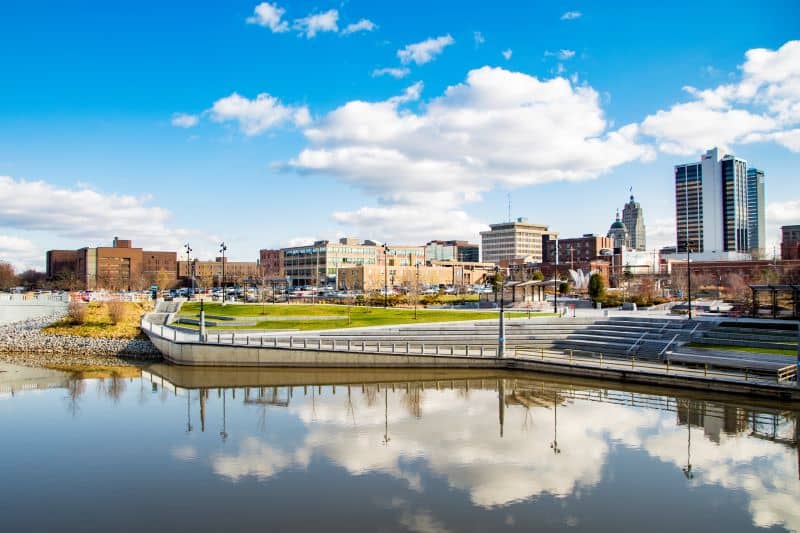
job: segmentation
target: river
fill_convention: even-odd
[[[788,406],[645,387],[627,389],[618,384],[522,374],[467,371],[392,371],[199,369],[156,364],[146,368],[140,377],[49,380],[40,386],[0,386],[0,473],[0,521],[3,531],[203,531],[242,530],[417,531],[421,532],[518,530],[691,531],[800,530],[797,412]]]

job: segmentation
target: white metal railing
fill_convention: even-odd
[[[665,354],[666,352],[669,348],[675,341],[678,338],[679,334],[675,334],[673,337],[659,353],[659,357]]]
[[[0,302],[7,302],[14,305],[18,304],[29,305],[34,305],[60,303],[69,303],[69,294],[27,294],[5,293],[0,293]]]
[[[639,344],[642,339],[647,336],[649,332],[645,330],[642,334],[635,342],[634,344],[630,346],[626,352],[626,354],[630,354]]]
[[[142,328],[167,340],[178,343],[198,343],[226,346],[244,346],[299,350],[307,350],[375,354],[458,357],[497,358],[497,345],[483,345],[408,341],[396,342],[389,341],[310,336],[248,334],[224,333],[208,334],[202,339],[199,333],[181,331],[167,325],[157,325],[143,319]],[[667,362],[660,363],[624,356],[608,355],[598,352],[586,352],[586,356],[574,350],[557,351],[516,346],[506,346],[505,357],[509,359],[539,361],[591,368],[618,370],[629,370],[675,376],[711,379],[758,384],[775,384],[788,386],[787,382],[797,380],[797,365],[791,365],[781,368],[774,375],[767,372],[755,373],[750,369],[717,369],[706,364],[701,368],[694,368]],[[676,334],[659,355],[663,354],[679,335]]]
[[[779,383],[789,381],[793,381],[797,382],[798,372],[798,364],[793,364],[780,368],[777,372],[777,378]]]

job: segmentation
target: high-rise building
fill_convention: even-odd
[[[497,263],[502,260],[527,259],[531,262],[542,263],[545,250],[544,244],[550,237],[555,235],[544,225],[530,223],[524,218],[518,218],[514,221],[490,225],[490,231],[481,232],[482,244],[482,256],[483,262]]]
[[[765,257],[766,250],[765,233],[765,210],[764,187],[764,171],[754,168],[747,168],[747,199],[748,221],[748,235],[750,250],[752,255],[757,258],[761,258]]]
[[[674,167],[675,180],[677,245],[679,253],[685,252],[690,245],[692,252],[701,253],[710,258],[744,259],[750,250],[748,235],[747,161],[729,154],[720,158],[718,148],[706,151],[699,162],[678,165]]]
[[[646,233],[643,210],[639,203],[634,201],[634,196],[630,195],[630,201],[623,207],[622,221],[627,229],[629,238],[629,245],[634,251],[646,251]]]

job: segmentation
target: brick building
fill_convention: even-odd
[[[691,273],[693,278],[705,277],[709,282],[725,284],[728,280],[730,275],[740,275],[745,284],[756,284],[765,283],[769,284],[784,283],[796,284],[800,283],[800,260],[784,260],[780,261],[760,260],[738,261],[697,261],[691,260]],[[682,277],[686,275],[686,260],[670,260],[669,271],[673,277]]]
[[[149,251],[133,247],[132,242],[115,237],[111,247],[87,247],[76,250],[49,250],[46,257],[48,279],[65,289],[110,290],[142,290],[156,284],[163,288],[172,287],[176,283],[177,262],[177,252]]]
[[[547,252],[546,253],[547,262],[551,263],[555,262],[556,254],[556,241],[558,245],[558,260],[561,265],[566,265],[588,262],[600,258],[602,250],[613,250],[613,241],[611,238],[592,234],[585,234],[581,237],[560,239],[558,241],[550,240],[546,243]]]
[[[784,260],[796,260],[800,259],[800,225],[793,225],[789,226],[783,226],[781,229],[782,238],[781,245],[781,258]]]
[[[282,257],[281,250],[265,249],[259,250],[259,261],[261,276],[270,279],[282,278],[285,276],[282,265]]]

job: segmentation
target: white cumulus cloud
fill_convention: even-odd
[[[430,38],[420,42],[407,45],[396,53],[402,64],[408,64],[412,62],[421,65],[431,61],[441,54],[444,48],[455,43],[455,41],[450,34],[438,37]]]
[[[395,78],[400,79],[406,76],[410,73],[410,69],[403,67],[397,68],[381,68],[373,70],[372,75],[374,77],[386,76],[387,75]]]
[[[282,20],[285,10],[276,4],[272,4],[268,2],[262,2],[255,7],[254,14],[246,19],[247,24],[256,24],[260,26],[267,27],[274,33],[279,33],[289,31],[288,22]]]
[[[184,113],[176,113],[172,115],[171,124],[176,127],[187,128],[191,128],[197,125],[200,119],[195,115],[188,114]]]
[[[338,32],[338,20],[339,14],[336,9],[331,9],[325,12],[308,15],[307,17],[296,19],[293,26],[301,35],[305,35],[309,39],[314,37],[321,32]]]
[[[362,19],[357,22],[349,24],[342,30],[341,34],[346,35],[359,32],[369,32],[373,31],[378,27],[375,23],[368,19]]]
[[[153,249],[177,250],[190,232],[172,225],[170,211],[152,204],[152,198],[101,192],[85,186],[70,188],[55,185],[42,180],[32,181],[0,175],[0,198],[13,198],[13,202],[0,202],[0,255],[16,265],[35,266],[40,269],[43,264],[45,249],[56,246],[74,248],[85,246],[108,245],[114,236],[135,238],[135,245]],[[9,233],[24,233],[25,238],[14,236]],[[199,234],[192,234],[192,238],[200,240]]]
[[[400,96],[377,102],[351,101],[332,111],[303,131],[310,144],[289,162],[289,166],[301,171],[332,175],[378,197],[380,205],[347,213],[337,212],[333,218],[340,223],[368,227],[383,216],[386,233],[399,232],[415,218],[430,220],[443,227],[447,221],[430,216],[434,206],[450,206],[448,214],[456,224],[447,224],[474,231],[474,223],[461,210],[462,204],[478,200],[482,193],[496,186],[517,187],[554,181],[591,179],[629,161],[652,157],[652,149],[637,142],[638,125],[632,124],[611,130],[604,116],[597,92],[588,86],[574,86],[569,80],[559,77],[547,80],[499,68],[484,67],[469,72],[466,82],[447,88],[443,94],[421,105],[422,111],[415,113],[404,108],[404,104],[420,97],[421,84],[415,84]]]
[[[304,126],[310,122],[310,115],[306,106],[299,107],[283,105],[279,99],[266,93],[260,93],[252,100],[235,93],[215,101],[210,111],[212,119],[217,122],[236,121],[244,134],[250,136],[257,135],[273,127],[288,123],[293,123],[298,126]]]
[[[507,49],[503,51],[502,50],[502,54],[505,59],[509,61],[512,56],[513,52],[512,49]]]
[[[548,50],[544,52],[544,57],[555,57],[560,60],[565,61],[570,59],[575,56],[576,52],[572,50],[566,49],[561,49],[555,52]]]
[[[559,18],[562,20],[573,20],[581,17],[582,13],[579,11],[568,11],[564,13],[563,13],[561,17]]]
[[[742,74],[738,81],[708,89],[685,87],[685,91],[692,97],[691,101],[676,104],[665,110],[660,110],[644,119],[641,130],[656,139],[662,151],[677,154],[693,154],[716,145],[726,149],[732,145],[756,142],[775,142],[794,152],[800,152],[800,41],[789,41],[776,50],[757,48],[745,52],[745,62],[740,68]]]

